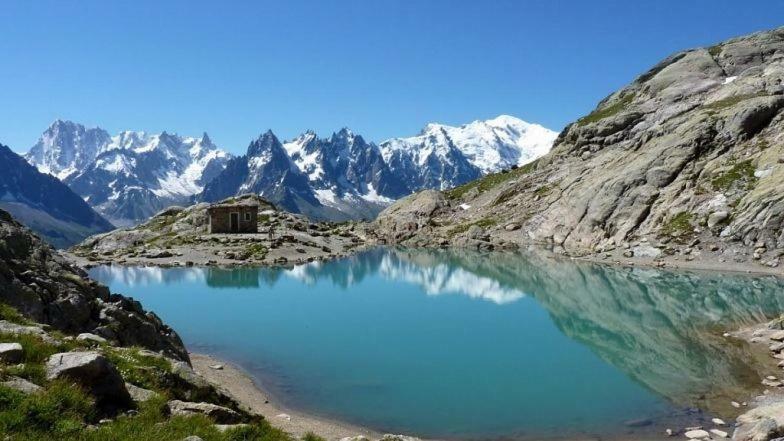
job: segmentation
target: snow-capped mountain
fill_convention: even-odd
[[[351,130],[344,128],[328,137],[320,140],[314,132],[309,131],[284,144],[284,148],[298,167],[308,178],[309,183],[321,205],[333,208],[343,213],[349,218],[372,218],[381,209],[393,201],[410,193],[410,189],[391,172],[384,160],[378,147],[372,143],[368,143],[359,135],[354,134]]]
[[[183,137],[166,133],[150,134],[143,132],[125,131],[111,138],[103,129],[85,129],[82,125],[58,120],[47,130],[39,141],[25,157],[43,172],[54,173],[101,214],[118,226],[127,226],[145,220],[160,210],[174,204],[188,204],[193,195],[201,192],[206,184],[221,172],[231,156],[215,146],[206,133],[199,137]]]
[[[98,214],[75,193],[54,176],[40,172],[22,157],[13,152],[7,147],[0,144],[0,208],[9,212],[19,221],[56,247],[67,247],[75,244],[91,235],[112,230],[113,226]]]
[[[42,171],[59,177],[103,216],[118,226],[127,226],[145,220],[168,205],[190,203],[193,199],[213,201],[248,192],[257,193],[288,210],[327,220],[370,219],[395,200],[426,188],[447,189],[502,169],[530,162],[548,151],[557,134],[541,126],[503,115],[494,119],[474,122],[459,127],[430,123],[417,136],[391,139],[377,145],[345,128],[322,139],[311,130],[283,143],[270,131],[251,142],[245,155],[235,158],[215,146],[206,134],[201,137],[182,137],[164,132],[159,134],[127,131],[111,136],[101,128],[90,128],[68,121],[56,120],[24,158]]]
[[[474,122],[457,127],[432,123],[427,125],[418,136],[406,138],[394,138],[381,143],[380,148],[384,159],[392,170],[402,175],[407,183],[412,183],[416,190],[427,188],[446,189],[462,184],[486,174],[530,162],[547,153],[557,137],[557,133],[537,124],[532,124],[508,115],[502,115],[493,119]]]
[[[110,136],[105,130],[98,128],[86,128],[82,125],[69,121],[64,121],[58,119],[45,131],[37,142],[24,157],[28,162],[36,167],[40,172],[50,174],[62,180],[78,171],[83,169],[91,163],[102,149],[111,142]]]
[[[540,126],[507,116],[501,116],[492,120],[475,122],[458,127],[430,123],[419,136],[387,140],[379,146],[345,128],[326,138],[320,138],[312,131],[307,131],[290,141],[281,143],[270,130],[250,144],[246,156],[232,160],[221,174],[208,184],[198,199],[206,201],[214,201],[248,192],[257,193],[288,210],[305,214],[318,219],[337,220],[371,218],[392,202],[413,192],[428,188],[446,189],[475,179],[487,173],[530,162],[548,151],[557,134]]]
[[[230,162],[223,173],[206,186],[199,198],[206,201],[216,201],[234,195],[251,192],[260,195],[290,211],[304,214],[317,219],[339,220],[365,218],[373,218],[378,212],[398,198],[409,194],[410,190],[386,166],[378,146],[367,142],[360,136],[345,128],[327,138],[320,138],[311,130],[286,143],[281,143],[270,130],[249,145],[247,154]]]

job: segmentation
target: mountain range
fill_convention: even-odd
[[[451,188],[490,173],[525,164],[548,152],[557,134],[541,126],[527,123],[514,117],[504,115],[488,121],[478,121],[458,127],[430,123],[415,137],[391,139],[376,145],[345,127],[325,139],[310,130],[287,142],[281,142],[270,130],[251,143],[245,155],[232,160],[221,174],[207,185],[198,200],[212,202],[246,192],[257,193],[290,211],[305,214],[316,219],[340,220],[351,219],[371,219],[392,202],[411,193],[429,188]]]
[[[235,157],[217,147],[205,133],[200,137],[183,137],[165,132],[159,134],[125,131],[113,136],[101,128],[88,128],[75,122],[56,120],[24,157],[41,172],[51,174],[63,181],[98,212],[118,227],[138,224],[169,205],[186,205],[196,201],[218,201],[227,197],[250,192],[258,194],[288,210],[322,220],[370,219],[394,201],[413,192],[428,188],[446,189],[469,181],[485,174],[525,164],[546,153],[557,136],[556,132],[503,114],[497,118],[456,127],[429,123],[418,136],[390,139],[377,145],[345,128],[323,139],[310,130],[289,141],[281,141],[270,130],[251,142],[245,155]]]
[[[117,226],[132,225],[171,205],[185,204],[225,167],[230,155],[215,146],[206,133],[199,137],[182,137],[166,133],[150,134],[144,132],[124,131],[113,137],[101,128],[86,128],[82,125],[68,121],[56,120],[24,157],[41,171],[58,177],[100,213]]]
[[[53,176],[40,172],[6,146],[0,145],[0,207],[8,212],[54,246],[65,247],[75,244],[89,236],[114,229],[113,225],[98,214],[66,185]]]

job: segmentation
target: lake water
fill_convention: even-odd
[[[116,291],[134,297],[178,331],[189,349],[231,360],[250,372],[286,406],[387,431],[434,437],[471,438],[516,437],[534,439],[567,434],[613,435],[650,430],[679,417],[689,421],[705,416],[687,408],[697,407],[712,415],[734,417],[730,400],[745,400],[759,392],[760,374],[745,362],[751,357],[748,346],[729,343],[721,334],[726,329],[754,323],[784,311],[784,284],[779,278],[705,273],[671,272],[558,261],[536,254],[478,253],[455,251],[378,249],[328,263],[315,263],[289,269],[145,268],[97,267],[90,274]],[[654,420],[647,430],[629,422]]]

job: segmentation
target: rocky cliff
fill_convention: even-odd
[[[549,244],[557,250],[574,255],[610,251],[626,257],[678,255],[687,260],[711,254],[723,261],[757,261],[776,268],[784,246],[784,28],[728,40],[712,47],[687,50],[668,57],[622,89],[602,100],[594,111],[563,129],[550,153],[534,163],[481,178],[436,196],[425,193],[402,200],[379,216],[377,234],[384,240],[424,245],[452,244],[492,248],[530,242]],[[416,206],[428,206],[428,213],[418,213]]]
[[[122,295],[109,293],[109,289],[89,279],[82,270],[68,263],[52,248],[20,224],[13,220],[9,213],[0,209],[0,302],[13,307],[26,317],[38,323],[47,324],[53,328],[71,334],[88,332],[125,346],[140,346],[182,360],[188,360],[188,356],[178,335],[161,321],[154,313],[144,311],[139,303]]]

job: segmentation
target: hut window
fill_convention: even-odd
[[[251,214],[250,212],[246,212],[244,213],[245,221],[250,221],[251,219]]]

